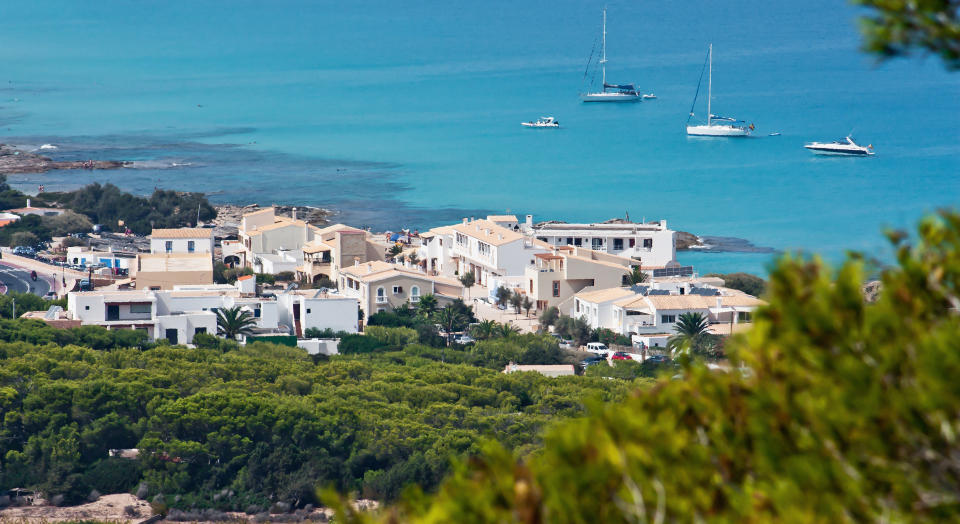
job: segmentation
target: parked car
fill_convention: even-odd
[[[92,283],[90,279],[81,279],[79,283],[79,287],[80,291],[88,291],[93,289]]]
[[[590,366],[602,363],[608,363],[607,359],[603,356],[597,355],[593,355],[586,358],[579,363],[581,369],[585,370]]]
[[[559,347],[565,349],[575,349],[575,345],[573,340],[569,340],[560,338]]]
[[[653,355],[647,358],[646,362],[657,363],[665,363],[670,361],[670,358],[664,355]]]
[[[612,360],[633,360],[630,354],[626,352],[620,351],[618,351],[613,353],[611,357]]]
[[[589,342],[586,347],[586,351],[593,353],[606,353],[610,350],[604,343],[598,342]]]
[[[453,339],[455,343],[459,344],[464,345],[476,342],[477,341],[467,334],[462,334],[460,335],[456,335]]]
[[[58,298],[56,293],[53,291],[49,291],[49,292],[45,294],[43,298],[47,300],[55,300]]]
[[[33,257],[36,253],[34,249],[28,246],[17,246],[13,248],[12,253],[15,255],[27,257]]]

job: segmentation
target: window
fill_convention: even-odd
[[[456,232],[456,243],[460,245],[466,245],[467,243],[467,237],[464,235],[458,232],[457,234]]]
[[[671,323],[675,323],[676,321],[676,315],[662,315],[661,318],[661,323],[664,324]]]
[[[207,332],[206,327],[198,327],[194,329],[194,334],[204,334]]]
[[[195,251],[195,241],[191,240],[187,242],[187,249],[188,253],[194,253]]]
[[[643,247],[646,248],[652,248],[653,240],[650,238],[646,238],[644,239],[643,240]]]
[[[574,245],[578,247],[582,246],[582,239],[580,238],[574,238]]]
[[[737,313],[737,321],[740,322],[751,322],[752,320],[752,316],[751,312],[745,311],[740,311],[738,312]]]
[[[632,239],[629,239],[629,246],[630,248],[634,248],[636,244],[636,240],[634,238],[630,238]]]
[[[552,284],[553,292],[553,297],[559,297],[560,295],[560,281],[555,280]]]
[[[601,238],[593,238],[591,248],[594,250],[601,250],[603,247],[603,239]]]
[[[86,307],[85,305],[85,310],[90,310],[90,306],[88,304]]]
[[[130,314],[151,314],[151,304],[130,304]]]
[[[165,244],[165,249],[166,253],[172,253],[173,249],[173,241],[166,241]]]
[[[580,302],[581,301],[577,300],[575,302],[575,310],[578,314],[580,311]]]
[[[383,287],[378,287],[376,293],[376,302],[379,303],[385,303],[387,302],[387,298],[385,296],[385,292]]]
[[[254,318],[260,318],[261,316],[261,309],[259,308],[255,308],[253,312],[254,312]]]
[[[613,249],[617,251],[622,250],[623,250],[624,246],[623,239],[621,238],[615,238],[613,241]]]
[[[311,309],[309,308],[306,309],[306,314],[311,314]]]
[[[574,243],[574,239],[571,237],[567,237],[566,239],[566,243],[567,245],[571,245]]]
[[[532,295],[533,291],[534,283],[532,279],[530,279],[529,282],[529,293],[531,293]]]
[[[394,295],[399,295],[403,293],[403,287],[401,286],[393,286],[393,288],[392,290]]]
[[[490,255],[491,251],[490,245],[486,243],[482,242],[478,242],[478,250],[481,255],[488,256]]]

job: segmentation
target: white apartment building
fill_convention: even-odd
[[[575,295],[570,315],[585,319],[592,328],[607,328],[650,346],[656,345],[649,340],[661,341],[675,334],[675,325],[681,315],[687,313],[700,313],[711,322],[711,331],[717,334],[728,334],[736,330],[736,325],[750,321],[752,312],[765,302],[748,294],[702,281],[684,280],[659,282],[627,288],[615,288],[582,292]]]
[[[207,253],[212,256],[214,252],[214,237],[212,228],[179,228],[177,229],[153,229],[150,238],[150,248],[152,254],[194,254]]]
[[[675,232],[667,228],[666,220],[652,223],[638,223],[617,219],[601,223],[574,223],[548,222],[534,226],[532,215],[527,215],[524,223],[520,227],[520,231],[532,233],[539,240],[551,246],[562,246],[566,245],[585,248],[639,260],[644,268],[661,269],[676,261]]]
[[[358,300],[344,296],[306,291],[285,293],[278,296],[259,296],[245,292],[244,281],[234,285],[182,285],[170,290],[150,290],[73,292],[68,294],[67,320],[80,320],[83,325],[98,325],[111,329],[143,329],[151,340],[166,338],[172,343],[191,343],[195,333],[217,334],[216,313],[218,309],[238,307],[249,312],[255,321],[254,334],[295,334],[299,336],[308,329],[313,328],[355,333],[358,329]]]
[[[463,222],[449,227],[450,235],[444,241],[450,243],[449,252],[450,267],[446,270],[453,269],[458,276],[473,271],[477,285],[486,287],[490,285],[491,280],[499,280],[503,277],[521,277],[528,266],[535,265],[535,255],[551,252],[550,246],[529,236],[486,219],[469,220],[464,218]],[[428,256],[434,254],[428,250]]]

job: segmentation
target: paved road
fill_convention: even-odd
[[[23,293],[30,292],[39,296],[43,296],[51,290],[51,285],[49,281],[42,277],[38,278],[35,282],[31,280],[30,274],[30,270],[22,269],[5,264],[0,263],[0,281],[6,288],[6,293],[15,292]]]

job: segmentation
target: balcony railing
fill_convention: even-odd
[[[379,304],[384,304],[388,302],[388,301],[387,297],[383,296],[377,296],[376,299],[376,303]]]
[[[419,302],[420,298],[420,296],[418,295],[413,295],[409,297],[409,299],[411,303],[415,303]]]

